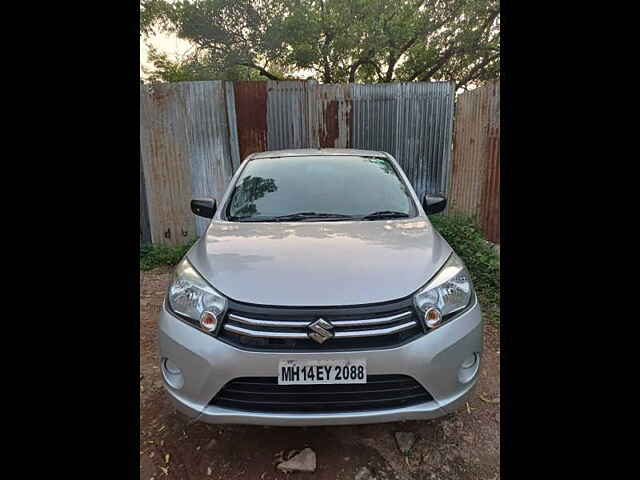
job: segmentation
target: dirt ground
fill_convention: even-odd
[[[485,327],[484,362],[476,392],[466,407],[453,414],[436,420],[401,422],[371,425],[331,427],[270,427],[194,424],[188,425],[177,414],[163,391],[157,359],[157,316],[169,278],[169,269],[162,268],[141,273],[140,326],[140,480],[191,479],[252,479],[259,480],[290,479],[353,479],[365,465],[372,474],[369,479],[496,480],[500,478],[500,402],[499,328],[491,325]],[[310,446],[317,454],[317,470],[313,473],[282,473],[274,467],[277,453],[287,454]],[[413,432],[416,436],[416,442],[407,456],[400,453],[395,443],[394,432]]]

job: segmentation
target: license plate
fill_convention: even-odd
[[[280,360],[278,368],[278,385],[285,385],[318,384],[341,384],[366,383],[367,374],[366,367],[366,359],[337,360]]]

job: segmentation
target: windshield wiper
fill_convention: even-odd
[[[249,215],[245,215],[243,216],[230,216],[229,219],[230,221],[247,222],[256,222],[273,221],[274,217],[268,216],[259,216]]]
[[[339,214],[335,213],[302,212],[299,212],[291,214],[276,216],[271,218],[272,221],[294,221],[312,219],[334,219],[338,220],[345,219],[353,219],[354,217],[350,215]]]
[[[362,216],[357,216],[334,213],[302,212],[298,212],[290,214],[275,216],[254,215],[236,216],[229,217],[230,221],[251,222],[274,222],[297,221],[318,219],[329,220],[333,219],[338,220],[373,220],[391,218],[408,218],[410,215],[404,212],[394,211],[378,211]]]
[[[354,216],[334,213],[301,212],[296,213],[276,216],[255,215],[235,216],[229,217],[229,220],[243,222],[270,222],[293,221],[316,219],[327,219],[325,220],[333,219],[337,220],[354,219]]]
[[[378,211],[366,215],[361,218],[363,220],[371,220],[389,218],[406,218],[410,215],[404,212],[394,211]]]

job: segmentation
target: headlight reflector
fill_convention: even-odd
[[[172,283],[169,289],[168,296],[169,305],[174,312],[199,324],[204,331],[209,332],[215,331],[219,320],[223,315],[227,307],[227,299],[216,291],[199,275],[185,257],[176,267]]]
[[[414,296],[415,305],[421,313],[428,328],[435,328],[454,313],[466,308],[472,297],[472,285],[470,276],[462,260],[453,252],[446,263],[433,279]]]

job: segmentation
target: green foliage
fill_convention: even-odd
[[[499,322],[500,284],[500,259],[492,244],[485,240],[478,228],[476,223],[472,218],[462,215],[435,215],[429,218],[438,232],[444,237],[454,250],[462,259],[470,273],[485,316],[491,320]]]
[[[194,239],[187,244],[178,246],[172,246],[160,244],[140,244],[140,270],[146,271],[161,266],[171,266],[175,265],[179,262],[196,240]]]
[[[452,80],[461,88],[499,77],[500,59],[499,18],[500,0],[317,0],[141,0],[141,30],[145,35],[158,31],[170,32],[193,43],[196,50],[188,62],[196,63],[214,79],[240,66],[250,70],[262,79],[278,79],[293,78],[301,69],[312,72],[311,77],[324,83]]]
[[[140,35],[150,35],[157,31],[161,31],[170,28],[170,24],[168,22],[168,17],[172,9],[170,2],[167,2],[163,0],[140,0]]]
[[[262,79],[259,73],[249,67],[238,65],[233,65],[227,68],[216,67],[215,63],[205,60],[204,57],[193,54],[189,55],[183,60],[172,60],[166,53],[160,52],[151,45],[147,45],[149,49],[148,54],[148,61],[153,65],[152,69],[142,68],[147,75],[147,83],[153,83],[217,80],[258,80]]]

